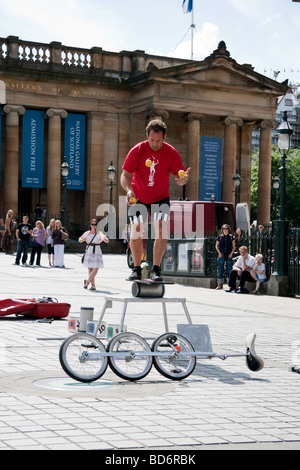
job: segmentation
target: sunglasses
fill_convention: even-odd
[[[97,226],[97,224],[96,223],[92,223],[91,226]]]

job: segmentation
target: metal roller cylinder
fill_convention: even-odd
[[[165,290],[164,285],[162,284],[145,284],[134,282],[133,281],[132,288],[132,293],[133,297],[137,297],[160,298],[164,296]]]

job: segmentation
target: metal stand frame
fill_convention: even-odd
[[[123,302],[123,307],[119,327],[119,331],[122,332],[124,324],[127,307],[128,303],[143,303],[147,302],[152,303],[162,303],[163,317],[164,319],[165,331],[169,332],[167,313],[166,307],[166,303],[181,303],[185,313],[188,323],[192,325],[192,321],[188,309],[186,305],[186,298],[148,298],[128,297],[106,296],[104,304],[99,318],[98,323],[95,329],[95,336],[97,335],[100,325],[103,319],[105,313],[107,309],[112,307],[112,302]]]

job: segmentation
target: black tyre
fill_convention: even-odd
[[[79,333],[71,336],[64,341],[61,346],[59,352],[59,360],[64,371],[72,378],[81,382],[88,383],[99,379],[106,371],[108,364],[108,360],[105,347],[97,337],[86,333]],[[105,352],[105,356],[100,354]]]
[[[196,356],[188,354],[194,352],[194,348],[188,340],[182,336],[176,333],[164,333],[153,342],[151,349],[153,352],[162,353],[153,357],[154,366],[162,375],[173,380],[181,380],[189,376],[194,371],[196,364]]]
[[[152,367],[152,356],[146,353],[151,353],[148,343],[140,336],[134,333],[123,332],[115,336],[108,345],[107,351],[112,354],[109,357],[109,364],[113,372],[120,377],[126,380],[133,381],[139,380],[145,377],[150,371]]]

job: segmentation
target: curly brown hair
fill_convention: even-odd
[[[149,122],[146,128],[146,131],[147,135],[149,134],[152,129],[154,132],[158,132],[162,131],[163,135],[163,137],[165,137],[167,129],[167,128],[166,124],[162,121],[158,119],[154,119]]]

